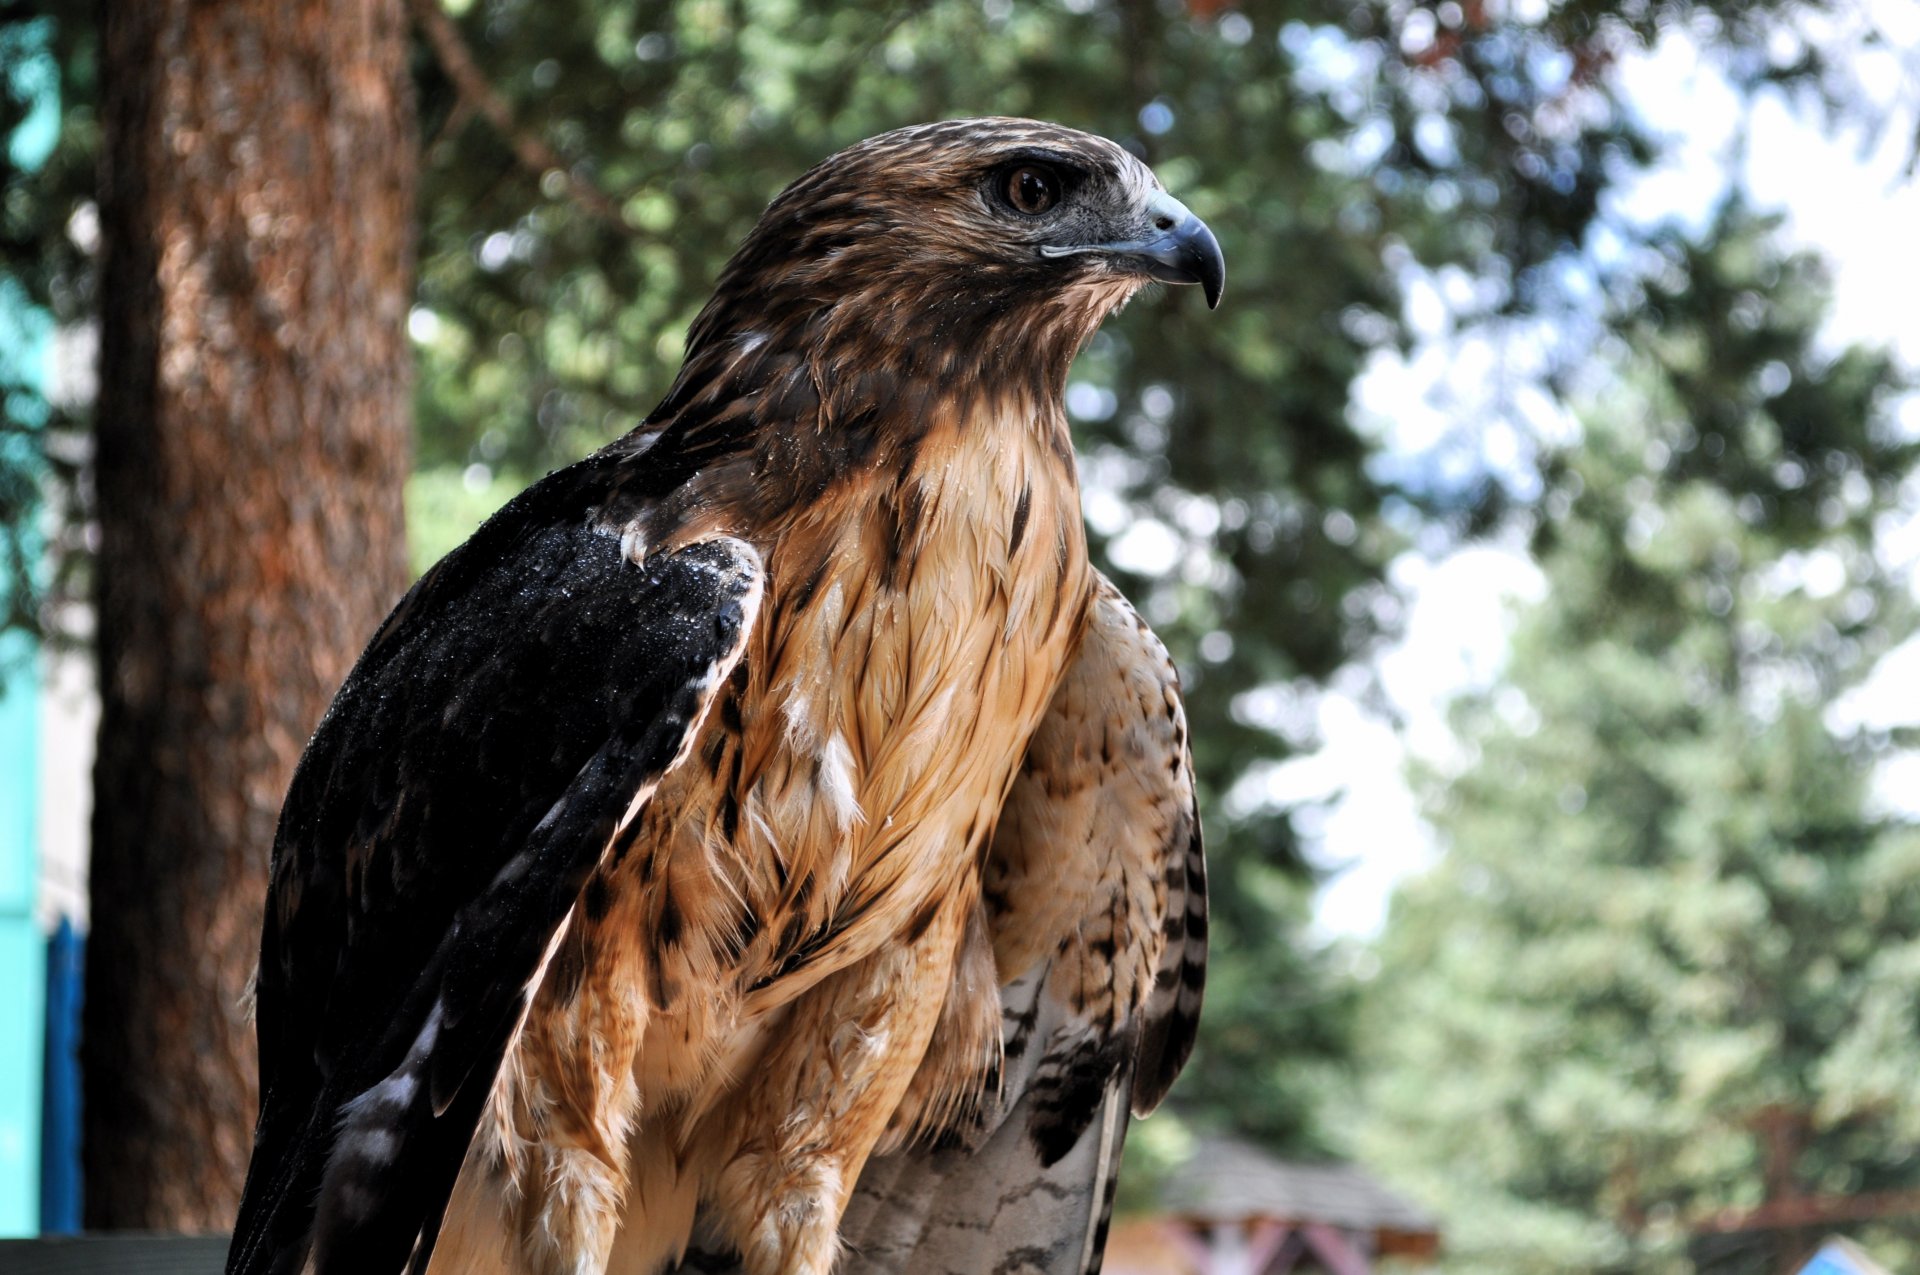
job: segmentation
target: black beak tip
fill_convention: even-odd
[[[1181,224],[1169,230],[1146,252],[1134,252],[1133,259],[1149,276],[1166,282],[1200,285],[1209,309],[1217,308],[1224,291],[1225,267],[1223,254],[1211,230],[1196,217],[1188,215]]]
[[[1201,286],[1209,310],[1217,309],[1224,292],[1225,280],[1224,256],[1214,235],[1206,225],[1196,220],[1190,231],[1189,250],[1194,278]]]

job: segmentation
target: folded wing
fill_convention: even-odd
[[[593,866],[675,763],[743,650],[762,592],[759,555],[738,540],[714,539],[636,563],[586,516],[605,489],[597,460],[552,475],[518,498],[417,584],[374,638],[311,742],[290,788],[276,839],[259,980],[261,1103],[255,1150],[227,1268],[230,1275],[299,1271],[371,1273],[423,1270],[481,1108],[557,934]]]

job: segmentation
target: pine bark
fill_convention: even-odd
[[[93,821],[92,900],[84,1027],[86,1222],[90,1228],[224,1229],[230,1226],[247,1162],[256,1097],[253,1035],[247,1006],[274,822],[297,756],[351,662],[405,585],[402,492],[409,451],[410,362],[404,325],[411,295],[416,144],[402,0],[105,0],[100,78],[103,94],[101,389],[97,416],[98,605],[102,708]]]

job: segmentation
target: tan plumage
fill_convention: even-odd
[[[984,929],[994,937],[998,986],[990,999],[1005,1015],[1004,1089],[976,1121],[956,1126],[950,1147],[889,1155],[871,1161],[842,1224],[850,1249],[846,1275],[955,1275],[1098,1270],[1127,1113],[1153,1110],[1184,1061],[1199,1008],[1207,936],[1204,865],[1177,676],[1161,645],[1111,584],[1099,578],[1087,633],[1030,745],[984,864]]]
[[[513,923],[526,972],[474,990],[461,950],[487,932],[443,874],[403,895],[458,911],[427,970],[451,970],[406,1001],[360,1080],[327,1086],[350,1114],[335,1142],[262,1108],[260,1222],[244,1214],[231,1269],[245,1269],[297,1226],[264,1162],[324,1164],[317,1234],[280,1251],[387,1253],[413,1226],[412,1261],[438,1272],[653,1272],[682,1261],[757,1275],[826,1275],[841,1258],[841,1218],[872,1159],[849,1264],[869,1270],[1096,1269],[1126,1108],[1156,1104],[1189,1047],[1204,946],[1204,897],[1185,727],[1171,664],[1123,599],[1090,569],[1061,391],[1068,362],[1094,328],[1152,273],[1219,284],[1213,240],[1127,153],[1096,138],[1026,121],[984,120],[901,131],[835,156],[776,199],[693,328],[687,365],[663,406],[631,436],[525,495],[404,601],[342,693],[335,735],[361,730],[350,695],[416,646],[439,653],[476,570],[522,578],[514,555],[539,532],[622,587],[686,597],[672,573],[693,554],[730,599],[712,642],[691,608],[658,639],[687,661],[685,726],[614,755],[645,776],[606,833],[579,832],[567,853],[521,851],[480,897],[520,915],[523,875],[558,863],[542,921]],[[296,782],[276,854],[277,912],[264,945],[263,988],[282,999],[323,963],[298,898],[326,875],[326,806]],[[370,1200],[403,1172],[408,1141],[464,1157],[450,1195],[421,1194],[417,1224]],[[938,1184],[991,1171],[1005,1226],[979,1226]],[[395,879],[421,839],[352,834],[340,854],[363,876],[393,855]],[[549,843],[582,806],[578,781],[521,803]],[[657,662],[634,668],[635,692],[589,700],[627,725]],[[1035,167],[1056,184],[1053,203],[1029,213],[1019,184]],[[396,802],[452,783],[441,771],[411,781],[402,753]],[[518,602],[468,608],[504,628]],[[480,1056],[443,1060],[450,1038]],[[1019,1204],[1019,1178],[1046,1190]],[[303,772],[330,746],[324,726]]]

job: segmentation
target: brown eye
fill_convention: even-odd
[[[1057,204],[1060,196],[1060,182],[1057,174],[1047,167],[1035,165],[1023,165],[1009,172],[1006,184],[1006,198],[1015,210],[1025,215],[1036,216],[1047,212]]]

